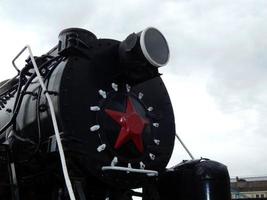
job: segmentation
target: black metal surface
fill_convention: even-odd
[[[201,159],[199,160],[194,160],[185,162],[180,164],[168,171],[160,177],[159,182],[158,189],[160,196],[160,200],[175,199],[200,200],[231,200],[230,189],[230,180],[228,172],[226,166],[220,163],[214,161]]]
[[[60,55],[79,54],[81,54],[82,53],[84,49],[90,49],[92,40],[93,41],[96,40],[96,36],[94,34],[87,30],[78,28],[67,28],[69,29],[65,29],[59,33],[59,41],[58,45],[57,50]]]

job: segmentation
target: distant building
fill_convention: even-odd
[[[267,200],[267,176],[263,176],[261,177],[250,177],[238,178],[238,177],[231,179],[231,187],[232,199],[255,199],[253,198],[261,199],[265,199]]]

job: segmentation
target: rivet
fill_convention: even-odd
[[[145,169],[145,165],[142,161],[138,164],[140,164],[140,169]]]
[[[153,111],[153,107],[149,107],[146,109],[150,112]]]
[[[159,127],[159,123],[153,123],[153,126],[157,128]]]
[[[90,109],[92,111],[99,111],[100,109],[100,107],[98,106],[91,106]]]
[[[157,145],[161,144],[160,143],[160,140],[156,139],[154,139],[154,143]]]
[[[118,85],[116,83],[112,83],[112,88],[115,90],[113,91],[118,91]]]
[[[140,92],[139,91],[138,98],[141,100],[143,98],[144,94]]]
[[[149,153],[150,158],[151,160],[155,160],[155,155],[151,153]]]
[[[90,127],[90,131],[93,132],[94,132],[100,129],[100,125],[93,125],[95,126]]]
[[[115,166],[118,162],[118,158],[116,157],[114,157],[111,163],[111,166]]]
[[[126,88],[127,92],[130,92],[131,88],[132,87],[128,84],[126,84]]]
[[[106,92],[101,89],[97,92],[105,99],[107,98]]]
[[[99,146],[98,145],[97,151],[99,152],[103,152],[101,151],[105,150],[106,146],[106,144],[103,144]]]

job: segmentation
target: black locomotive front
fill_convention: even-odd
[[[0,115],[1,159],[1,187],[0,193],[1,199],[68,199],[58,154],[58,148],[51,119],[51,110],[47,102],[46,93],[51,96],[59,129],[71,181],[78,199],[131,199],[133,195],[141,195],[145,199],[166,199],[164,182],[170,174],[175,178],[180,171],[180,167],[176,167],[171,173],[165,170],[173,150],[175,134],[175,126],[172,106],[168,93],[157,69],[167,64],[169,57],[169,49],[166,39],[156,28],[148,28],[138,33],[132,33],[122,42],[109,39],[99,39],[92,33],[83,29],[73,28],[63,30],[59,35],[59,44],[47,53],[35,59],[47,89],[43,91],[33,68],[33,63],[31,59],[27,59],[27,63],[17,76],[10,80],[3,83],[0,89],[1,103]],[[224,186],[225,196],[221,195],[212,199],[228,199],[228,186]],[[139,194],[132,191],[133,188],[143,188],[144,192]],[[227,170],[220,165],[222,173],[228,178]],[[227,183],[227,179],[223,180],[220,187]],[[217,190],[222,190],[218,188],[211,192],[218,194]],[[203,199],[203,194],[195,197]]]

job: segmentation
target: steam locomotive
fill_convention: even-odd
[[[174,115],[171,102],[167,91],[159,73],[158,68],[166,65],[169,59],[169,49],[167,41],[161,32],[155,28],[150,27],[140,32],[130,34],[123,42],[111,39],[99,39],[90,31],[78,28],[71,28],[63,30],[59,35],[59,41],[57,45],[44,55],[37,57],[30,55],[21,71],[17,68],[14,59],[13,63],[19,74],[13,78],[0,83],[0,200],[65,200],[69,199],[90,200],[131,200],[136,196],[145,200],[168,200],[172,199],[195,200],[230,200],[229,177],[226,166],[218,162],[207,159],[197,159],[184,161],[171,168],[166,168],[174,147],[175,133]]]

